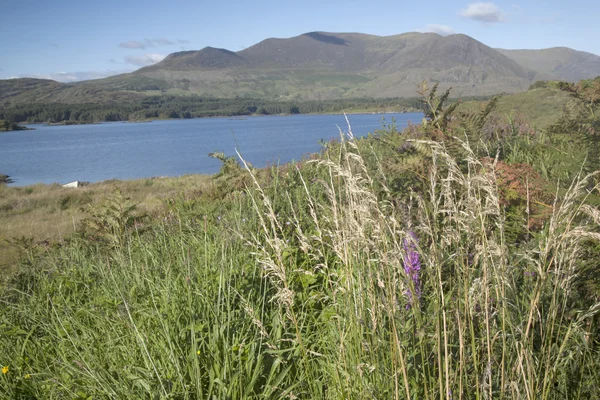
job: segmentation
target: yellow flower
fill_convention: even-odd
[[[2,374],[7,374],[9,372],[9,368],[8,366],[4,366],[1,371],[2,371]]]
[[[27,374],[23,377],[26,379],[30,379],[31,377],[31,375],[29,374]]]
[[[200,355],[201,354],[200,350],[197,350],[197,355]]]

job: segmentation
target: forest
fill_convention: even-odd
[[[345,111],[416,111],[422,109],[422,104],[417,98],[409,99],[400,98],[374,99],[369,98],[298,102],[284,101],[273,101],[244,98],[227,99],[219,98],[206,98],[198,96],[164,96],[150,96],[140,101],[131,101],[113,104],[106,104],[87,103],[83,104],[45,103],[19,104],[0,110],[0,118],[15,123],[87,123],[117,121],[135,121],[153,119],[171,119],[228,116],[326,113],[339,113]]]

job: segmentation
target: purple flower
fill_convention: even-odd
[[[421,267],[419,254],[416,250],[416,246],[417,240],[416,236],[413,232],[409,232],[409,237],[405,238],[403,242],[403,247],[405,254],[403,260],[405,273],[407,277],[409,289],[405,293],[408,299],[407,309],[410,308],[413,303],[415,295],[418,301],[421,297],[420,272]]]

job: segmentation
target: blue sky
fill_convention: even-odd
[[[434,31],[440,33],[464,33],[492,47],[537,49],[558,46],[566,46],[600,55],[600,1],[586,0],[576,2],[527,0],[484,2],[454,1],[433,1],[423,2],[394,0],[360,0],[247,1],[233,0],[207,1],[147,0],[143,1],[111,0],[95,1],[75,0],[3,0],[0,27],[0,79],[27,76],[40,77],[66,81],[96,78],[133,70],[157,61],[173,51],[201,49],[207,45],[237,51],[270,37],[290,37],[312,31],[357,32],[381,35],[390,35],[413,31]]]

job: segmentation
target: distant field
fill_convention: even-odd
[[[152,213],[157,212],[163,208],[165,199],[175,196],[179,193],[192,193],[198,190],[204,190],[214,184],[209,176],[192,175],[178,178],[143,179],[132,181],[115,181],[103,182],[76,189],[66,189],[56,185],[37,185],[26,187],[12,187],[0,186],[0,266],[7,265],[14,261],[18,254],[18,249],[6,240],[10,237],[31,237],[37,241],[56,241],[70,234],[78,228],[86,213],[84,209],[90,204],[94,205],[101,204],[107,196],[115,187],[119,187],[133,202],[138,203],[141,210]],[[542,128],[554,123],[558,118],[569,98],[563,91],[547,88],[541,88],[522,93],[506,95],[501,98],[494,113],[499,117],[520,117],[530,124]],[[482,107],[487,101],[465,101],[459,106],[458,111],[474,112]],[[357,113],[387,110],[385,106],[366,107],[358,105],[344,110],[349,113]]]
[[[506,95],[501,97],[494,112],[495,115],[502,116],[511,116],[509,115],[524,117],[529,124],[542,128],[546,127],[557,121],[569,99],[568,94],[557,89],[547,88],[538,88],[526,92]],[[479,101],[466,101],[458,107],[458,111],[469,112],[473,112],[480,108],[483,103]]]
[[[184,177],[143,179],[128,181],[106,181],[78,188],[64,188],[59,185],[49,185],[41,184],[24,187],[9,187],[0,185],[0,271],[15,260],[19,252],[18,247],[9,243],[14,238],[32,238],[36,242],[50,241],[55,242],[67,237],[80,227],[82,219],[88,215],[86,208],[90,205],[96,206],[103,203],[115,188],[119,188],[125,197],[130,197],[132,202],[138,205],[138,210],[150,214],[157,214],[164,208],[166,199],[178,196],[193,196],[195,192],[206,190],[214,184],[208,175],[189,175]]]

